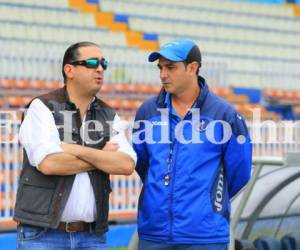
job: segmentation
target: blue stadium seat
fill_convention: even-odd
[[[254,246],[252,242],[248,240],[243,239],[239,240],[240,239],[235,239],[235,249],[237,250],[241,250],[246,248],[248,248],[246,249],[251,248],[249,249],[254,248]]]
[[[254,242],[255,247],[259,250],[281,250],[281,245],[280,241],[276,239],[271,237],[264,236],[262,237],[257,238]]]
[[[283,250],[296,250],[300,249],[300,234],[298,233],[291,233],[286,235],[281,239],[282,249]]]

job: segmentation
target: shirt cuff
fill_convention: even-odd
[[[32,165],[37,167],[38,169],[39,164],[43,161],[45,157],[51,154],[55,153],[59,153],[63,152],[63,149],[58,145],[54,143],[42,143],[44,144],[39,144],[36,149],[37,150],[33,150],[34,152],[34,154],[30,158],[33,160]]]

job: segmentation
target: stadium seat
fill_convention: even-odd
[[[299,250],[300,248],[300,234],[298,233],[291,233],[286,235],[281,239],[282,249],[283,250]]]
[[[238,112],[248,119],[251,119],[255,116],[260,116],[262,120],[275,120],[275,121],[280,119],[279,115],[278,115],[274,112],[267,111],[264,106],[263,106],[259,104],[249,104],[245,103],[243,104],[237,103],[233,103],[233,105]],[[258,118],[260,117],[255,117]]]
[[[261,236],[263,237],[260,237],[254,241],[254,246],[259,250],[281,250],[281,246],[280,241],[274,238],[269,237],[265,236]]]
[[[263,93],[266,100],[267,101],[270,103],[287,105],[291,105],[298,104],[300,100],[300,92],[295,90],[288,90],[270,89],[265,89]]]
[[[215,93],[217,95],[222,97],[226,99],[228,96],[232,96],[233,94],[231,89],[230,88],[216,87],[211,87],[211,91]]]
[[[242,250],[246,248],[249,249],[254,248],[254,246],[252,242],[248,240],[243,239],[239,240],[240,239],[235,239],[235,250]]]
[[[7,104],[10,106],[8,107],[15,108],[20,107],[24,104],[23,99],[21,96],[7,96],[6,98]]]
[[[122,100],[118,99],[104,99],[104,102],[107,103],[107,104],[115,109],[119,110],[122,109]]]
[[[294,112],[297,119],[298,118],[299,120],[300,114],[300,107],[299,106],[294,108]]]
[[[128,93],[129,89],[128,83],[115,83],[117,84],[113,84],[112,87],[115,92],[120,93],[124,93],[122,94]]]
[[[235,103],[239,103],[244,104],[249,103],[249,100],[247,95],[237,95],[233,94],[228,96],[227,96],[226,100],[229,101],[229,102],[234,104]]]
[[[16,80],[12,79],[4,79],[0,81],[0,87],[3,88],[8,89],[16,87]]]

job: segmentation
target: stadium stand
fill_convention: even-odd
[[[300,152],[300,133],[297,121],[300,117],[300,56],[300,12],[299,1],[269,0],[253,1],[231,0],[188,0],[113,0],[0,0],[0,158],[0,229],[15,226],[11,219],[13,212],[14,199],[22,160],[22,150],[18,142],[17,134],[24,106],[35,96],[63,86],[61,72],[61,58],[66,48],[74,42],[86,40],[100,43],[109,62],[105,83],[99,96],[116,109],[122,117],[130,122],[133,118],[135,111],[146,98],[159,92],[161,88],[160,81],[155,66],[147,62],[148,51],[157,49],[166,42],[174,38],[187,37],[194,39],[198,43],[203,55],[203,63],[201,74],[207,79],[211,91],[232,103],[239,112],[245,116],[251,133],[258,140],[253,140],[253,155],[258,156],[285,156],[289,152]],[[299,163],[282,167],[265,166],[261,172],[236,228],[236,246],[252,248],[254,243],[258,249],[266,249],[299,250],[300,216]],[[129,177],[115,176],[111,177],[112,193],[110,203],[110,219],[112,223],[135,220],[137,204],[141,183],[136,174]],[[236,212],[243,193],[242,191],[233,201],[232,212]],[[257,126],[256,119],[266,121]],[[12,235],[6,238],[14,239]]]
[[[115,20],[127,25],[132,31],[129,39],[128,34],[120,31],[108,32],[107,29],[99,29],[97,23],[91,18],[95,10],[94,8],[91,13],[81,13],[75,10],[69,9],[64,5],[61,4],[54,8],[49,4],[37,4],[34,0],[31,4],[15,1],[12,3],[2,2],[4,13],[15,13],[5,20],[4,25],[9,26],[2,31],[8,40],[4,41],[4,46],[8,50],[3,50],[6,63],[3,62],[4,67],[3,78],[11,78],[10,75],[16,76],[17,73],[19,79],[58,80],[59,73],[60,54],[62,54],[64,47],[63,43],[72,42],[80,39],[97,40],[101,41],[104,46],[108,46],[107,53],[112,55],[111,65],[112,69],[108,75],[108,83],[130,83],[151,84],[157,83],[158,79],[153,77],[153,68],[146,63],[146,52],[141,52],[137,53],[137,49],[128,49],[127,45],[136,43],[133,33],[147,39],[158,40],[160,44],[174,37],[166,36],[160,33],[150,33],[146,30],[148,26],[152,28],[157,27],[175,34],[176,30],[166,28],[162,25],[146,25],[142,24],[141,27],[135,27],[134,23],[136,18],[140,18],[142,22],[151,17],[155,22],[161,18],[161,13],[169,9],[170,2],[166,2],[164,8],[159,4],[154,2],[150,4],[151,8],[145,8],[146,1],[141,3],[121,1],[100,1],[101,12],[97,13],[112,14],[111,7],[115,13],[121,13],[114,16]],[[225,26],[225,30],[224,34],[229,35],[227,28],[231,25],[222,23],[223,19],[212,18],[214,21],[213,26],[207,26],[207,19],[203,20],[198,18],[196,22],[202,22],[204,26],[199,37],[200,44],[203,44],[203,51],[214,60],[219,60],[213,56],[220,51],[221,55],[230,58],[231,56],[226,54],[227,49],[236,56],[239,52],[235,50],[240,46],[242,46],[240,50],[243,62],[247,57],[247,53],[253,55],[257,50],[260,55],[263,49],[265,54],[267,48],[263,48],[257,49],[261,45],[255,44],[256,49],[252,49],[247,43],[238,40],[236,27],[233,29],[235,41],[228,48],[228,37],[219,40],[215,37],[221,33],[217,30],[213,30],[219,26],[218,22]],[[208,9],[204,1],[200,6],[199,2],[194,9],[195,17],[208,15],[213,17],[213,14],[223,15],[227,17],[233,15],[238,19],[235,22],[241,23],[242,16],[228,10],[229,6],[237,6],[231,3],[219,5],[212,4]],[[232,59],[230,63],[226,62],[232,68],[226,73],[232,78],[234,74],[232,74],[233,71],[242,72],[233,68],[235,64],[250,71],[243,76],[251,75],[251,80],[247,80],[248,84],[251,82],[251,87],[255,86],[253,80],[258,74],[250,74],[251,68],[241,62],[237,62],[238,58]],[[289,9],[278,8],[274,7],[273,14],[286,17],[290,25],[276,25],[280,27],[291,27],[291,31],[296,28],[298,23],[292,18]],[[187,5],[185,13],[180,7],[181,16],[180,21],[189,23],[188,27],[193,26],[192,15],[187,15],[191,7]],[[285,54],[280,50],[276,50],[280,56],[286,55],[287,59],[290,55],[295,57],[298,48],[296,47]],[[227,79],[231,86],[238,85],[243,85],[241,76],[237,82],[233,79]],[[177,16],[176,8],[173,8],[175,13],[168,11],[169,14],[163,13],[164,18],[172,18],[173,15]],[[253,20],[258,20],[257,15],[249,13],[250,20],[243,25],[247,26]],[[242,97],[237,97],[233,96],[229,98],[234,102],[243,100],[248,101]],[[14,68],[17,64],[20,67],[27,67],[26,70],[15,72]],[[214,38],[208,40],[205,34],[205,30],[208,30]],[[260,18],[272,18],[272,16],[266,14],[261,11]],[[25,58],[20,58],[18,51],[26,51]],[[45,23],[43,16],[46,12],[49,17],[50,21]],[[53,69],[51,70],[36,70],[40,64],[43,64],[45,69]],[[239,110],[247,116],[250,107],[245,107],[246,110]],[[266,118],[275,118],[275,115],[266,114]],[[180,23],[176,22],[176,29],[181,30]],[[26,18],[31,10],[34,14],[30,18]],[[22,43],[18,40],[11,42],[10,38],[17,39],[22,39]],[[274,26],[274,15],[269,24]],[[255,67],[259,68],[256,59],[256,63],[250,63]],[[118,46],[121,48],[117,51],[112,46]],[[75,6],[80,9],[79,4],[73,1]],[[70,20],[81,20],[79,23],[75,21],[70,23]],[[91,21],[82,21],[80,17],[86,19]],[[253,34],[253,38],[257,39],[257,34]],[[24,64],[24,60],[28,60],[31,62]],[[44,85],[35,85],[39,89]],[[268,45],[269,49],[273,51],[273,47]],[[61,11],[65,15],[58,15]],[[138,66],[138,62],[145,62]],[[272,39],[272,41],[277,41],[280,39]],[[289,41],[297,41],[294,39],[289,39]],[[242,34],[243,40],[246,34]],[[11,59],[16,63],[10,63]],[[19,11],[23,8],[26,11]],[[52,35],[55,29],[55,36]],[[44,54],[44,58],[39,57]],[[208,63],[207,67],[212,67]],[[10,31],[16,31],[15,34]],[[145,72],[143,75],[139,72]],[[261,107],[263,113],[265,110]],[[140,13],[138,17],[136,13]],[[147,31],[147,33],[139,30]],[[265,21],[263,23],[267,25]]]
[[[265,75],[267,71],[272,70],[269,74],[280,76],[280,64],[279,62],[283,60],[292,67],[297,67],[299,63],[297,56],[299,52],[299,34],[292,30],[299,30],[299,21],[292,17],[290,9],[279,8],[274,6],[273,15],[270,15],[271,10],[268,15],[264,13],[260,5],[252,6],[258,12],[252,13],[249,4],[247,14],[239,15],[244,12],[242,6],[240,12],[233,11],[235,4],[230,2],[212,4],[208,1],[190,2],[183,4],[182,2],[166,1],[162,4],[154,1],[132,2],[129,9],[126,1],[119,0],[117,1],[101,1],[101,9],[105,11],[113,11],[128,15],[128,22],[133,29],[150,33],[158,34],[159,43],[162,44],[177,36],[188,36],[200,41],[198,43],[203,49],[206,57],[221,60],[225,60],[230,66],[230,82],[232,85],[258,87],[262,82],[261,75]],[[278,65],[268,69],[264,69],[264,65],[271,64]],[[173,7],[177,4],[180,8]],[[268,80],[262,84],[266,85]],[[286,74],[289,72],[281,72]]]

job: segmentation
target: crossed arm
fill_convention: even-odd
[[[132,158],[126,153],[117,151],[119,147],[119,145],[115,143],[107,143],[103,149],[104,150],[99,150],[95,149],[74,144],[62,144],[63,151],[71,154],[88,163],[92,165],[96,168],[110,174],[117,174],[128,175],[132,174],[134,170],[135,164]]]
[[[102,150],[82,146],[73,144],[61,144],[58,132],[54,122],[53,116],[49,110],[39,99],[35,99],[31,104],[20,128],[19,138],[21,143],[25,149],[31,165],[37,167],[44,175],[70,175],[91,170],[98,169],[110,174],[119,174],[128,175],[132,173],[134,169],[135,161],[136,156],[131,146],[122,132],[118,141],[122,150],[118,151],[119,145],[117,144],[107,143]]]
[[[95,167],[87,162],[81,160],[75,156],[64,152],[59,152],[61,153],[55,153],[47,155],[41,162],[38,166],[38,169],[45,175],[70,175],[95,169]]]
[[[95,169],[98,169],[110,174],[115,174],[130,175],[134,170],[135,163],[131,157],[125,153],[121,152],[117,152],[118,144],[107,143],[102,150],[95,149],[79,145],[73,144],[61,144],[61,148],[62,148],[64,152],[51,154],[46,157],[39,165],[39,169],[43,174],[48,175],[69,175],[87,171]]]

